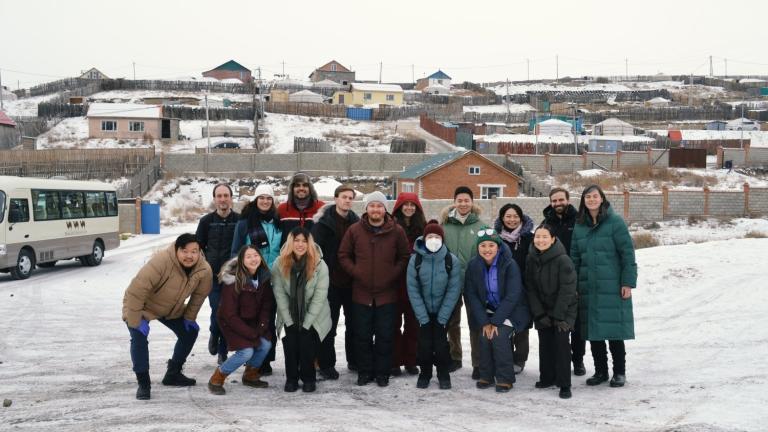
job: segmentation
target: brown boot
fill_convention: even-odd
[[[246,365],[245,370],[242,377],[242,383],[247,386],[258,388],[264,388],[268,387],[268,382],[260,380],[259,368],[252,367]]]
[[[226,379],[227,375],[221,372],[220,368],[216,368],[208,383],[208,388],[211,393],[217,395],[224,395],[226,392],[223,386]]]

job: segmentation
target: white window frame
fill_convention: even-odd
[[[480,175],[481,173],[481,167],[479,166],[469,166],[468,169],[468,174],[471,175]]]
[[[331,63],[330,68],[332,72],[336,72],[337,70],[336,64],[332,64]]]
[[[386,96],[386,100],[389,101],[394,101],[395,99],[395,98],[394,94],[387,94]]]
[[[115,120],[102,120],[101,123],[101,131],[104,132],[117,132],[118,130],[118,122]],[[113,124],[114,128],[113,129],[109,129],[105,128],[106,124],[110,124],[109,123]]]
[[[488,188],[499,188],[499,196],[496,198],[500,198],[504,197],[504,190],[507,186],[503,184],[477,184],[481,192],[481,199],[488,199]]]
[[[129,131],[132,132],[144,132],[145,128],[145,122],[141,121],[129,121]],[[138,128],[136,127],[138,124]]]
[[[415,192],[415,183],[411,182],[403,182],[401,183],[402,189],[400,192],[404,192],[413,193]]]
[[[367,92],[363,94],[364,101],[365,100],[372,100],[372,93],[368,92]]]

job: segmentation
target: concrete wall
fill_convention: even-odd
[[[659,221],[663,220],[663,195],[660,193],[634,193],[630,195],[629,220],[635,222],[641,222]]]
[[[624,197],[623,193],[619,192],[606,192],[606,197],[612,208],[614,212],[623,218],[627,219],[624,214]]]
[[[733,162],[733,167],[744,166],[745,164],[745,157],[746,155],[744,149],[733,149],[723,148],[723,162],[730,160]]]
[[[704,191],[669,191],[669,206],[667,216],[670,217],[686,217],[692,215],[704,215]]]
[[[709,216],[729,216],[733,217],[740,216],[744,216],[744,195],[743,191],[709,191]]]
[[[616,155],[613,153],[586,153],[586,160],[585,169],[589,169],[598,168],[592,166],[592,162],[596,163],[608,170],[617,170],[618,166],[617,167]]]
[[[648,152],[627,152],[621,151],[619,160],[620,168],[621,169],[648,167]]]
[[[119,233],[139,233],[141,226],[137,227],[136,218],[136,205],[132,203],[133,204],[125,204],[121,203],[118,205],[119,223]]]
[[[765,215],[768,214],[768,188],[750,188],[749,195],[749,209],[750,213],[759,214]]]
[[[768,148],[757,148],[751,147],[749,150],[749,166],[768,166]]]
[[[534,173],[545,173],[545,160],[544,155],[522,155],[515,154],[511,155],[508,155],[510,159],[516,162],[521,164],[525,170],[530,171]]]
[[[569,155],[549,154],[549,162],[550,168],[549,175],[570,174],[584,169],[583,164],[583,157],[575,155]]]
[[[669,167],[669,150],[651,149],[651,159],[650,163],[655,167]]]

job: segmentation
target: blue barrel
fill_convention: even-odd
[[[160,205],[152,203],[141,203],[141,232],[144,234],[160,234]]]

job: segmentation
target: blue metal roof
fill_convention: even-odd
[[[450,79],[452,78],[443,72],[444,71],[439,70],[438,71],[429,76],[428,79]]]
[[[459,151],[455,152],[438,154],[410,167],[402,172],[396,175],[397,178],[412,179],[418,178],[432,171],[461,157],[467,153],[467,151]]]

